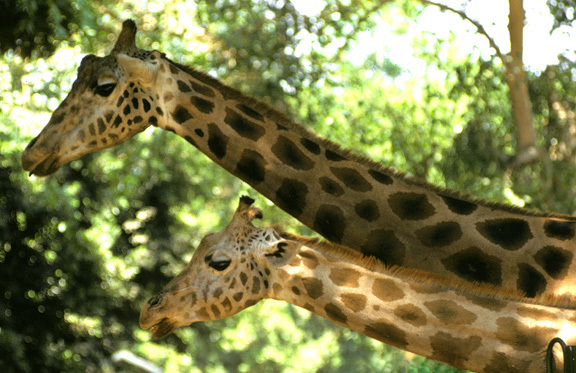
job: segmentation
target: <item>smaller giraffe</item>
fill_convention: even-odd
[[[266,298],[283,300],[306,309],[336,323],[393,346],[464,369],[482,372],[544,372],[546,347],[549,341],[558,336],[571,343],[576,343],[576,305],[571,300],[554,297],[524,298],[518,293],[506,292],[496,287],[462,282],[454,284],[454,280],[404,268],[387,269],[381,263],[342,246],[281,232],[273,228],[257,228],[250,222],[255,218],[262,218],[262,211],[251,206],[254,200],[243,196],[233,219],[223,231],[205,236],[187,267],[157,295],[149,300],[141,311],[140,325],[158,339],[180,327],[194,322],[221,319],[232,315]]]

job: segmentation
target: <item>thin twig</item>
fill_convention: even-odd
[[[483,26],[477,21],[469,17],[464,11],[455,9],[443,4],[438,3],[428,0],[418,0],[421,2],[430,5],[438,7],[442,10],[447,11],[454,13],[458,15],[465,20],[469,22],[475,26],[480,34],[486,37],[490,45],[496,52],[499,58],[506,67],[508,65],[508,61],[506,57],[502,52],[494,40],[487,32]]]

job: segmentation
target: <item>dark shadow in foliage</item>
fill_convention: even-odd
[[[32,203],[22,187],[12,182],[10,177],[14,169],[0,166],[0,288],[2,292],[0,296],[0,352],[0,371],[5,372],[32,372],[36,371],[53,372],[81,370],[102,357],[100,348],[90,349],[90,341],[76,334],[64,318],[64,313],[73,308],[80,312],[87,310],[81,305],[86,303],[88,298],[97,299],[102,296],[102,289],[94,280],[98,275],[99,263],[89,256],[79,257],[72,250],[86,250],[83,243],[76,240],[76,235],[62,235],[54,223],[65,218],[62,211],[55,211],[42,204]],[[62,357],[65,349],[87,352],[82,363]],[[55,252],[56,259],[50,262],[44,253],[48,250]],[[92,342],[92,347],[101,344]]]
[[[0,54],[12,50],[24,57],[31,57],[33,53],[37,53],[39,57],[47,57],[53,54],[57,47],[59,42],[68,38],[77,29],[78,25],[94,24],[94,19],[91,10],[85,9],[91,7],[89,2],[80,1],[74,2],[67,0],[55,0],[51,1],[41,0],[0,0]],[[75,2],[79,8],[85,8],[80,11],[74,7]]]

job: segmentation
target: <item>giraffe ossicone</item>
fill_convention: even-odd
[[[214,78],[169,60],[163,52],[138,49],[135,44],[136,24],[127,20],[113,49],[106,57],[86,56],[78,69],[78,76],[68,96],[54,112],[46,127],[30,143],[22,154],[23,168],[39,176],[51,175],[62,165],[85,154],[117,145],[152,125],[172,132],[185,139],[218,164],[249,184],[279,207],[328,239],[388,264],[418,269],[471,282],[478,282],[520,291],[528,296],[576,294],[576,218],[560,214],[531,212],[505,205],[481,201],[407,177],[317,136],[267,105],[226,86]]]
[[[257,228],[250,222],[255,216],[261,217],[260,210],[252,208],[253,199],[243,196],[232,220],[226,228],[203,239],[186,268],[143,307],[140,316],[140,327],[150,330],[154,337],[162,338],[178,328],[195,322],[221,319],[230,316],[267,298],[285,301],[308,310],[345,327],[399,348],[461,368],[481,372],[543,372],[545,368],[545,354],[550,339],[560,337],[572,344],[576,343],[576,306],[561,299],[529,298],[488,285],[473,285],[463,282],[456,284],[450,279],[428,274],[424,272],[399,268],[387,268],[376,260],[367,258],[345,247],[293,235],[270,228]]]

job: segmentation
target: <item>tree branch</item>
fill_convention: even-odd
[[[464,11],[455,9],[443,4],[438,3],[428,0],[418,0],[425,4],[434,6],[438,7],[442,10],[454,13],[458,15],[463,19],[469,22],[474,25],[480,34],[486,37],[491,47],[495,50],[497,55],[503,64],[506,66],[508,65],[508,58],[503,54],[498,46],[492,37],[488,33],[482,25],[477,21],[469,17]]]

